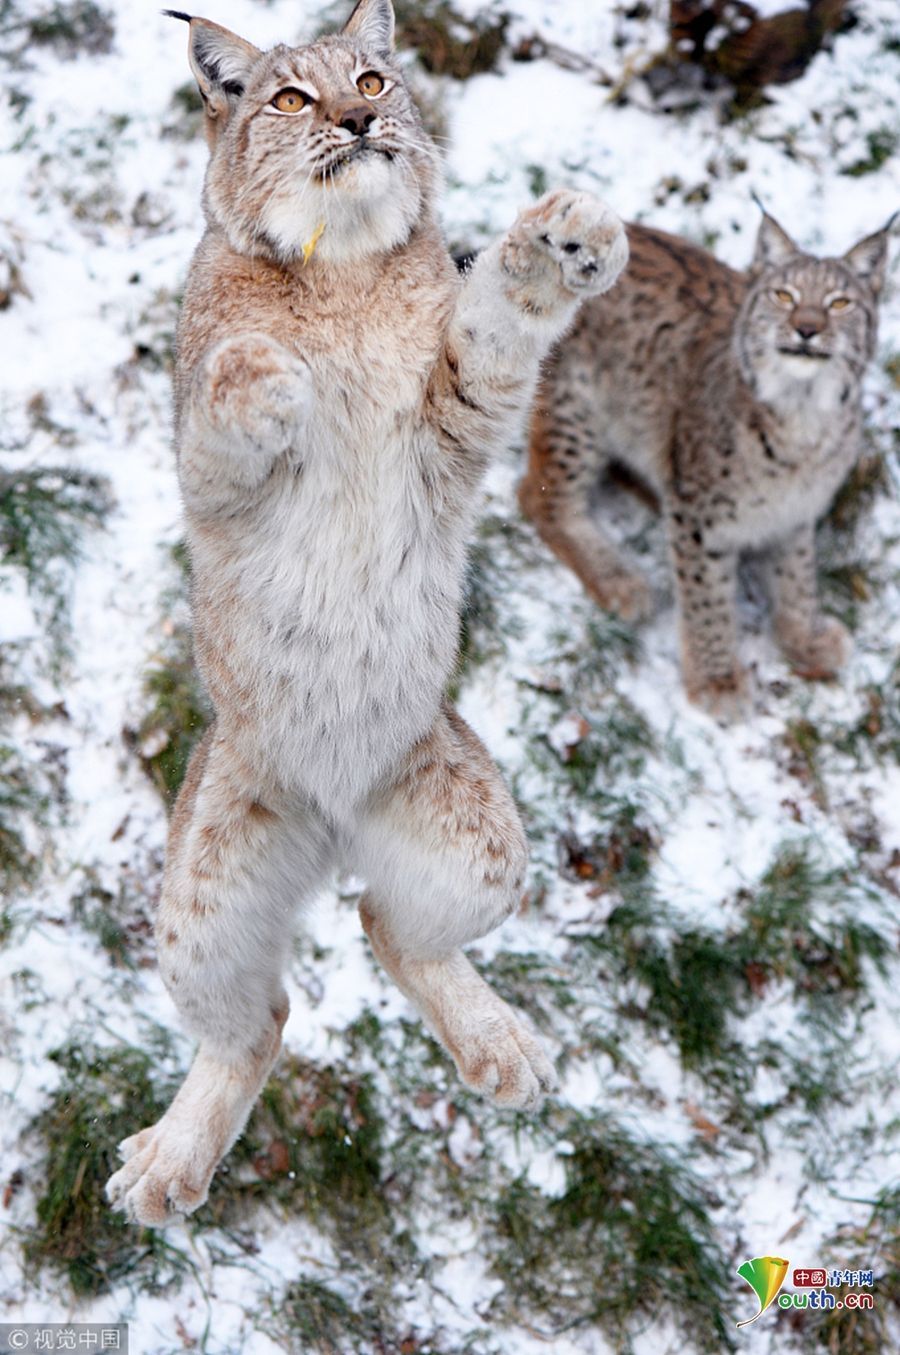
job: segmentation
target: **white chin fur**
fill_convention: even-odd
[[[753,385],[759,398],[770,404],[792,404],[799,400],[809,399],[811,385],[818,391],[820,399],[827,399],[832,385],[839,388],[841,378],[833,361],[796,354],[770,353],[766,359],[753,365]]]
[[[319,257],[330,262],[342,263],[394,248],[407,238],[419,211],[419,195],[398,171],[397,163],[380,156],[369,155],[336,170],[333,179],[292,190],[288,188],[268,203],[263,212],[261,224],[266,234],[286,256],[299,256],[325,223],[315,249]]]
[[[806,378],[815,373],[824,369],[824,363],[828,360],[821,357],[810,356],[802,354],[781,354],[780,358],[786,372]]]

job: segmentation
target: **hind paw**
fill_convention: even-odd
[[[461,1023],[448,1045],[462,1080],[469,1088],[507,1108],[534,1108],[557,1084],[556,1072],[540,1045],[510,1008],[491,992],[479,1010],[471,1012],[469,1021]]]
[[[155,1227],[164,1226],[194,1211],[206,1200],[211,1179],[221,1153],[207,1131],[186,1138],[182,1128],[165,1117],[156,1124],[123,1141],[119,1149],[125,1165],[110,1178],[105,1191],[114,1209],[124,1212],[132,1222]]]

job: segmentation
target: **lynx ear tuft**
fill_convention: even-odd
[[[394,49],[394,33],[395,21],[391,0],[360,0],[340,34],[353,38],[368,52],[375,56],[390,57]]]
[[[190,19],[189,61],[210,117],[227,116],[232,102],[242,95],[251,71],[261,54],[259,50],[228,30],[206,19],[195,18],[171,11],[172,16]]]
[[[881,291],[884,281],[889,236],[892,228],[900,213],[896,212],[881,230],[861,240],[844,255],[843,259],[861,279],[867,282],[875,296]]]
[[[752,266],[752,271],[759,272],[766,268],[780,265],[789,258],[802,252],[775,220],[763,209],[757,199],[757,203],[763,212],[763,217],[758,232]]]

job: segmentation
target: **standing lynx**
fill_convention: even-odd
[[[533,1037],[475,972],[459,947],[502,922],[522,897],[527,849],[513,800],[481,743],[443,696],[455,656],[466,543],[479,482],[489,452],[507,439],[531,401],[540,361],[574,316],[579,299],[610,287],[628,256],[623,227],[610,210],[589,195],[556,191],[539,200],[460,278],[445,248],[436,214],[439,169],[393,57],[393,15],[389,0],[361,0],[343,31],[306,47],[263,52],[207,20],[190,19],[190,61],[205,103],[211,155],[203,196],[208,227],[190,268],[177,338],[176,441],[192,567],[196,656],[214,704],[215,720],[192,759],[172,820],[156,934],[161,972],[180,1011],[200,1037],[195,1062],[166,1115],[121,1145],[125,1164],[108,1183],[110,1199],[141,1223],[158,1225],[203,1203],[215,1165],[236,1139],[276,1057],[289,1005],[281,981],[296,912],[340,863],[367,880],[359,911],[374,952],[454,1059],[464,1082],[507,1106],[525,1106],[554,1083],[554,1071]]]
[[[802,253],[770,216],[763,215],[751,272],[740,274],[683,240],[637,225],[629,226],[630,265],[608,297],[587,304],[551,363],[533,420],[529,470],[520,492],[521,504],[544,538],[602,606],[635,620],[648,613],[651,591],[590,516],[590,498],[600,476],[612,462],[623,465],[654,491],[665,515],[677,583],[684,677],[689,697],[724,719],[738,717],[748,706],[747,677],[736,652],[736,572],[742,551],[764,555],[778,643],[798,670],[810,677],[832,676],[850,654],[846,629],[819,611],[813,529],[860,453],[862,375],[875,346],[878,299],[885,265],[888,228],[863,240],[840,259],[817,259]]]

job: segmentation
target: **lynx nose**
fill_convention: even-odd
[[[805,341],[822,332],[825,322],[824,316],[818,312],[804,311],[797,311],[792,318],[793,328]]]
[[[343,110],[340,114],[338,124],[340,128],[348,130],[358,137],[365,134],[377,115],[365,105],[360,105]]]

